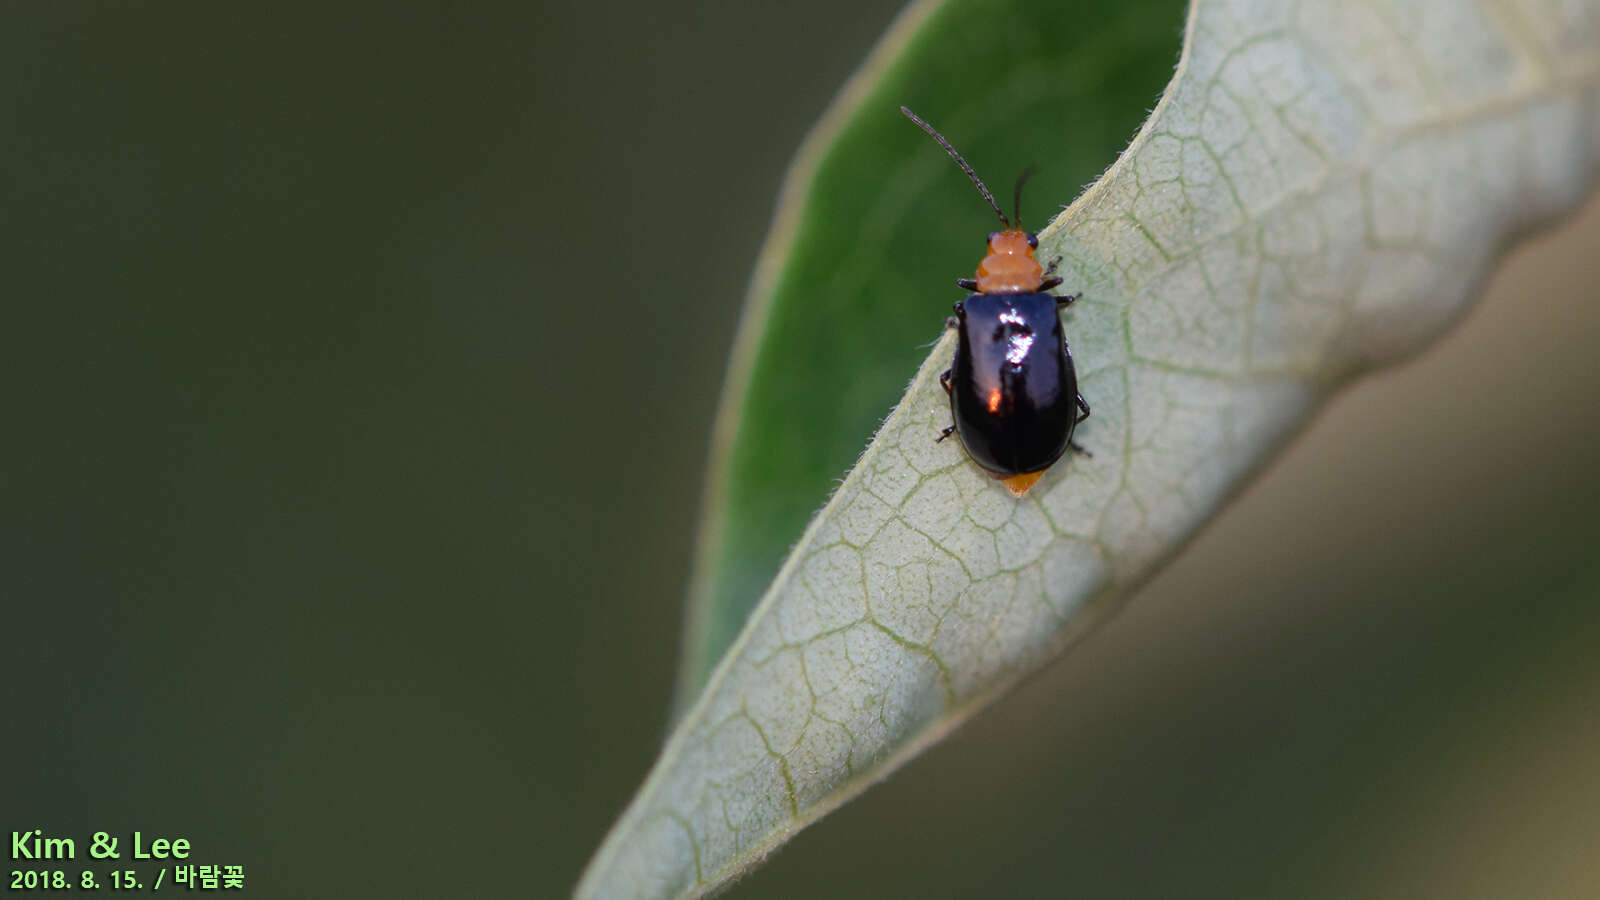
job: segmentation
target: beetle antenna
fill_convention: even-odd
[[[1022,228],[1022,221],[1020,215],[1020,197],[1024,185],[1032,175],[1036,174],[1039,169],[1038,165],[1034,164],[1028,166],[1019,176],[1016,183],[1014,193],[1014,211],[1013,220],[1017,228]]]
[[[947,140],[930,125],[904,106],[900,106],[900,111],[936,141],[958,164],[974,184],[1008,229],[1012,227],[1010,222],[998,206],[990,192],[972,168]]]

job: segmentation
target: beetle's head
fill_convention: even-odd
[[[1037,239],[1035,235],[1019,229],[1009,229],[990,233],[988,237],[988,246],[990,255],[1015,256],[1030,256],[1037,245]]]

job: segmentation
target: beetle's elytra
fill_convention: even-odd
[[[1022,497],[1069,448],[1086,453],[1071,440],[1076,426],[1089,416],[1090,408],[1079,393],[1069,348],[1062,331],[1058,311],[1078,297],[1047,294],[1063,280],[1054,276],[1059,257],[1045,270],[1034,257],[1037,237],[1020,227],[1020,191],[1030,172],[1024,172],[1017,182],[1013,217],[1008,219],[972,168],[936,130],[903,106],[900,111],[936,140],[966,173],[1005,226],[988,236],[988,251],[971,279],[958,279],[957,285],[974,293],[955,304],[956,317],[949,321],[959,338],[952,365],[939,379],[950,397],[953,422],[936,440],[957,433],[972,460],[1004,483],[1015,496]]]

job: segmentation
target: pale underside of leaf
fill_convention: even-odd
[[[1062,256],[1067,287],[1084,294],[1063,316],[1092,416],[1077,434],[1094,456],[1063,461],[1020,501],[975,467],[954,441],[932,442],[950,415],[938,378],[953,350],[945,336],[847,479],[811,524],[578,886],[581,897],[672,897],[702,895],[751,867],[767,852],[938,738],[1093,626],[1176,551],[1309,416],[1336,386],[1361,371],[1417,352],[1458,318],[1509,239],[1574,207],[1585,195],[1599,146],[1600,12],[1595,2],[1423,0],[1351,3],[1330,0],[1203,0],[1192,7],[1178,72],[1149,121],[1113,168],[1039,235],[1041,257]]]

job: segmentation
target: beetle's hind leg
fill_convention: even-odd
[[[1090,413],[1090,407],[1084,399],[1081,394],[1076,394],[1076,404],[1081,412],[1074,422],[1074,427],[1089,417]],[[1092,458],[1094,454],[1075,442],[1069,441],[1068,445],[1071,450],[1083,456]]]
[[[941,443],[957,430],[955,424],[942,429],[939,437],[935,441],[935,443]]]

